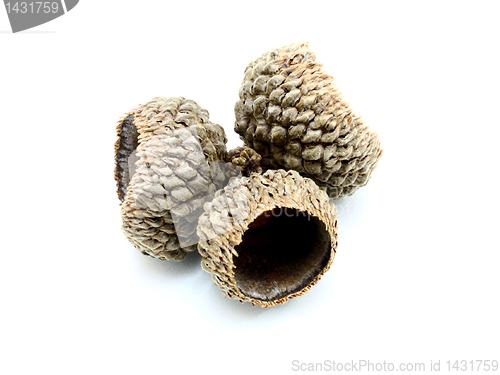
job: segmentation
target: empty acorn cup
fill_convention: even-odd
[[[335,205],[329,201],[327,194],[318,187],[311,179],[302,177],[296,171],[269,170],[263,174],[250,173],[249,177],[232,178],[227,186],[215,194],[215,198],[204,206],[205,211],[200,217],[197,230],[199,238],[198,250],[202,257],[202,268],[211,274],[211,279],[221,290],[228,297],[266,307],[282,304],[295,297],[302,295],[318,282],[324,273],[330,268],[336,252],[337,244],[337,217]]]

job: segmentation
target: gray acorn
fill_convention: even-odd
[[[277,169],[296,170],[302,175],[313,180],[334,199],[353,194],[359,188],[367,183],[382,154],[378,137],[350,107],[334,83],[334,79],[322,71],[322,64],[315,61],[315,56],[306,44],[290,45],[267,52],[247,66],[242,84],[239,91],[240,100],[235,104],[235,131],[240,135],[246,146],[252,148],[262,156],[261,164],[264,169]]]
[[[209,121],[209,114],[196,103],[181,97],[169,98],[158,97],[128,113],[119,121],[117,129],[118,139],[115,145],[115,176],[118,196],[121,202],[122,227],[126,237],[139,250],[145,254],[162,259],[179,261],[185,258],[188,252],[196,250],[198,239],[196,232],[197,221],[203,210],[203,204],[211,199],[214,193],[224,185],[227,179],[224,167],[224,160],[227,156],[226,147],[227,140],[222,127]]]

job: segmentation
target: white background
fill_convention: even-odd
[[[0,374],[94,374],[295,373],[293,364],[325,361],[420,362],[441,361],[442,371],[447,360],[500,360],[499,185],[500,26],[498,2],[399,2],[267,1],[221,2],[84,0],[63,17],[20,34],[11,34],[6,12],[0,8],[0,97],[1,145]],[[200,256],[193,254],[183,263],[164,262],[143,256],[123,237],[113,174],[113,148],[116,122],[123,113],[156,96],[182,96],[196,100],[227,132],[230,148],[241,144],[233,129],[233,108],[246,65],[270,49],[306,40],[350,103],[380,137],[385,152],[369,184],[354,195],[339,201],[339,248],[331,269],[309,293],[282,306],[264,309],[224,298],[199,266]]]

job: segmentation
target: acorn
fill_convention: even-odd
[[[382,154],[378,138],[346,102],[336,86],[333,78],[322,71],[322,64],[315,61],[315,56],[306,43],[291,45],[269,51],[248,65],[239,92],[240,99],[235,105],[235,131],[239,134],[245,145],[257,151],[262,157],[262,166],[265,170],[282,168],[288,170],[296,170],[302,175],[313,180],[334,199],[353,194],[360,187],[366,185]]]
[[[199,238],[198,250],[202,257],[201,265],[203,269],[211,274],[211,279],[227,297],[265,307],[282,304],[293,298],[304,294],[321,279],[322,275],[329,270],[335,255],[337,246],[337,217],[336,208],[327,195],[310,179],[302,177],[296,171],[268,170],[264,174],[252,173],[248,177],[232,178],[224,189],[219,190],[212,201],[205,203],[204,212],[199,218],[197,231]]]
[[[226,161],[227,162],[237,167],[238,174],[245,176],[249,176],[253,172],[258,173],[262,173],[263,171],[261,164],[261,156],[254,150],[245,146],[241,147],[241,146],[227,152]]]
[[[203,210],[203,203],[212,199],[214,193],[223,186],[227,179],[224,171],[227,138],[222,127],[209,121],[209,113],[195,102],[181,97],[169,98],[159,97],[127,113],[119,122],[117,129],[118,139],[115,144],[115,176],[118,196],[121,201],[121,214],[125,236],[141,253],[162,259],[179,261],[185,258],[188,252],[196,250],[198,239],[196,232],[197,221]]]

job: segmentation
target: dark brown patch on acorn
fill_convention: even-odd
[[[117,147],[115,155],[115,178],[117,182],[117,191],[120,201],[124,202],[127,187],[130,181],[130,177],[128,161],[130,156],[138,146],[138,133],[134,121],[134,115],[130,113],[119,125],[119,138],[117,141]]]

